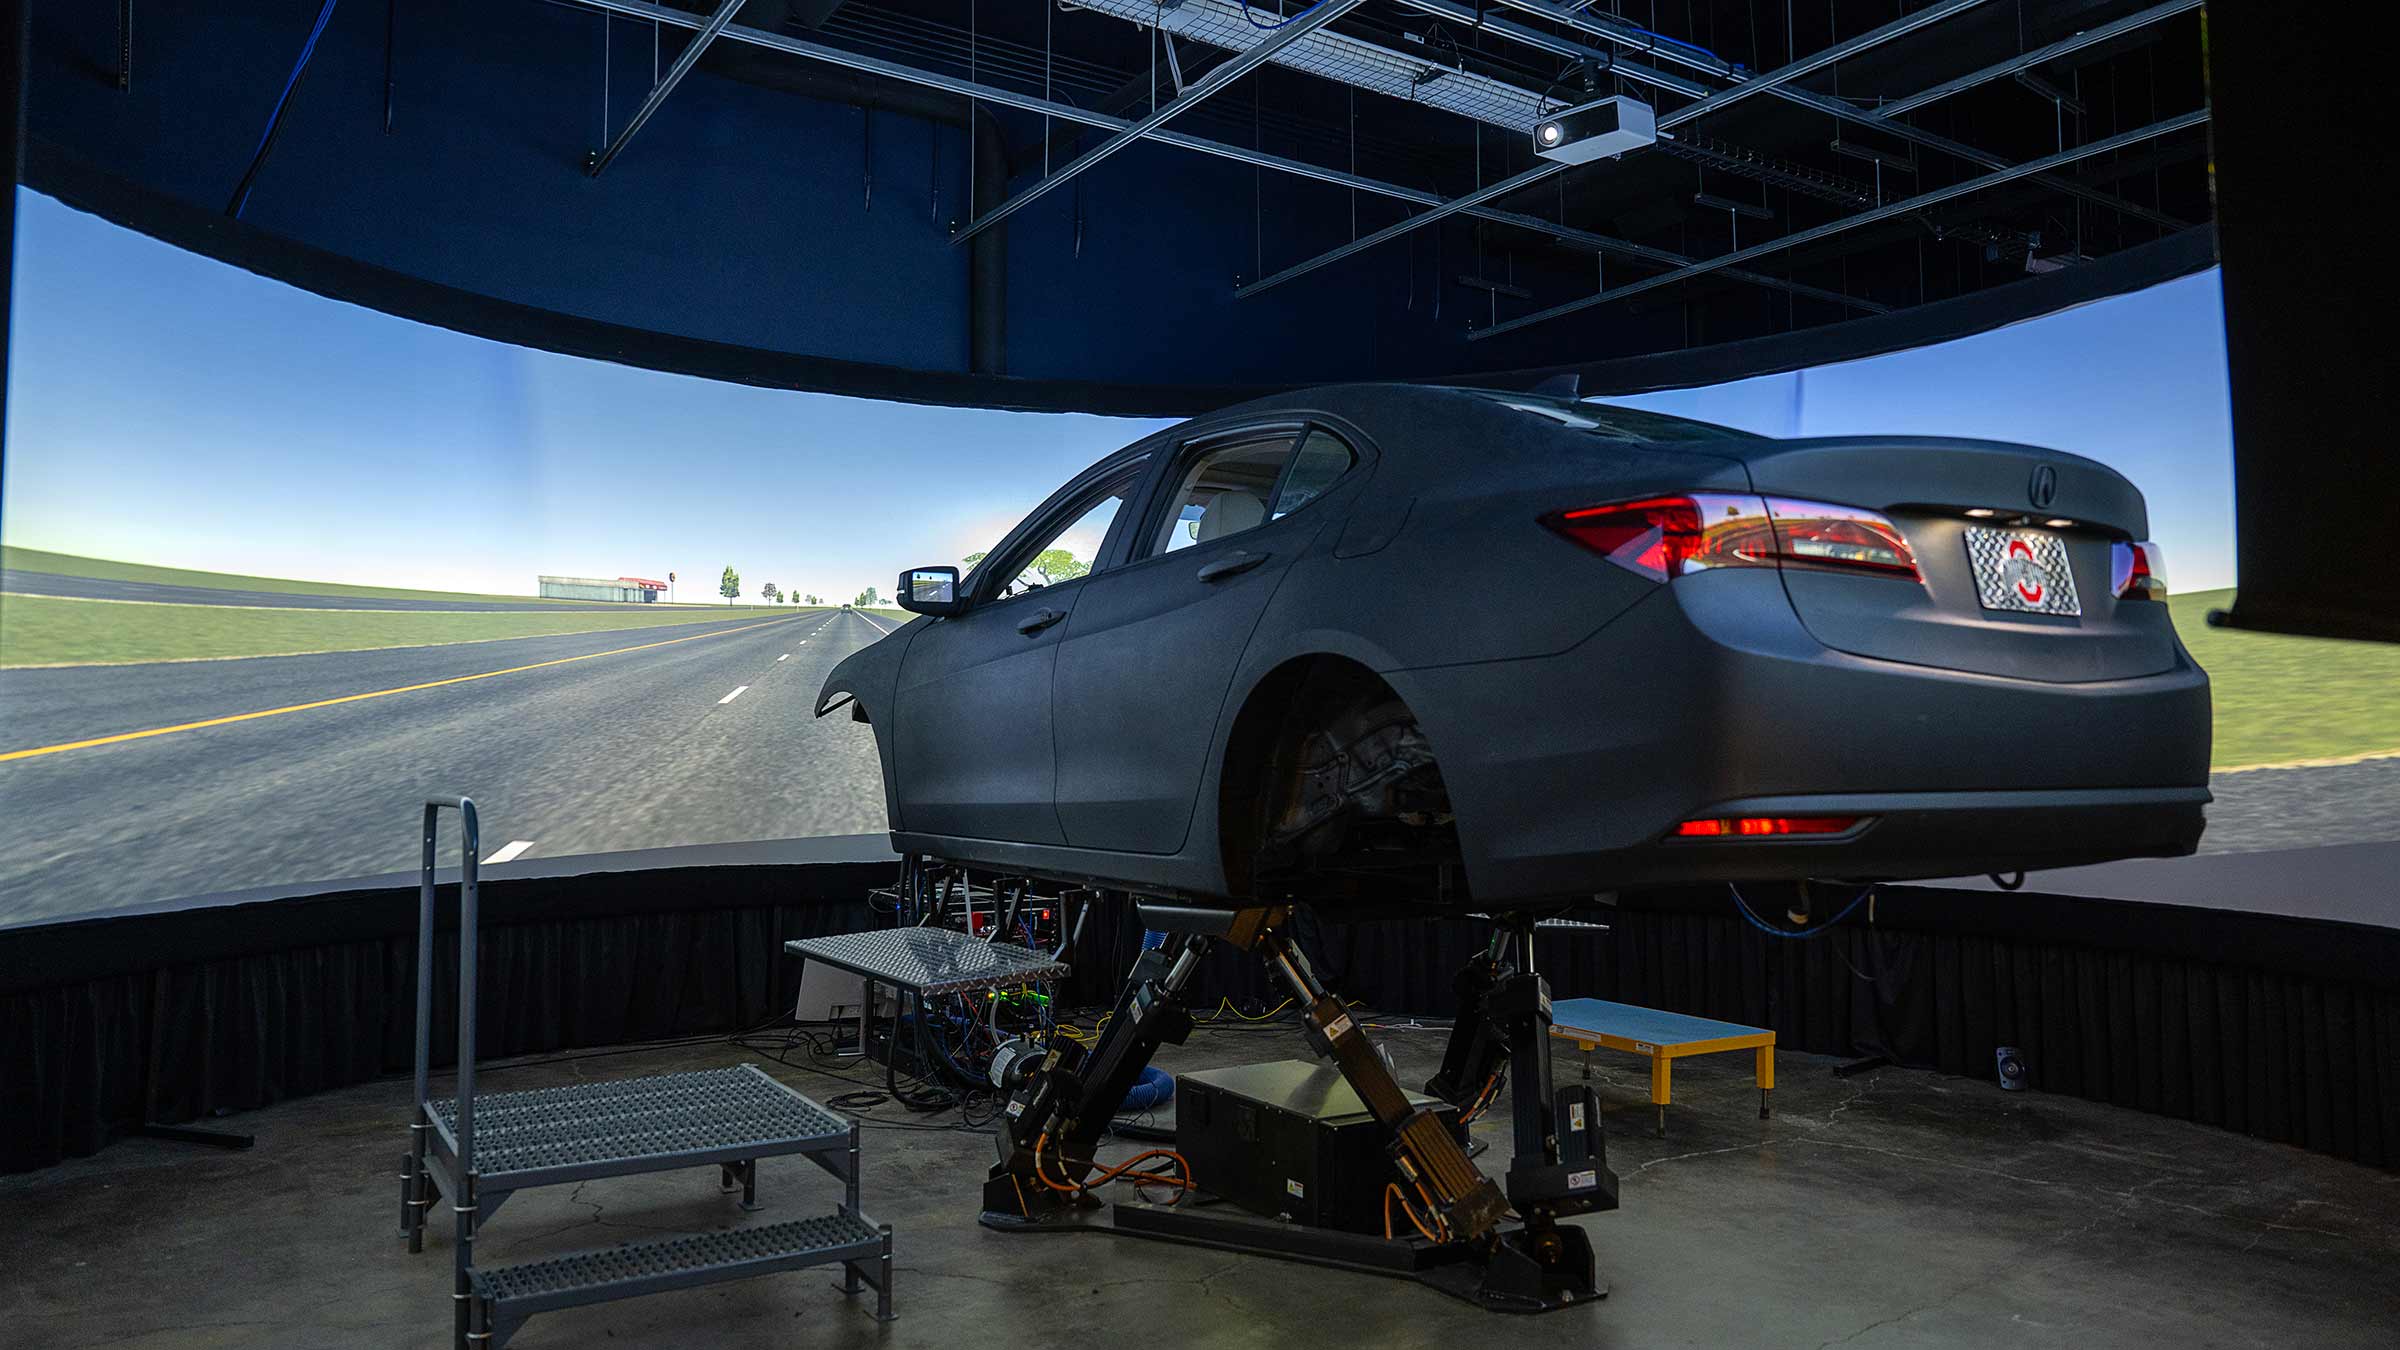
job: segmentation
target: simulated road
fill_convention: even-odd
[[[842,657],[892,630],[891,621],[842,610],[779,617],[761,613],[632,630],[370,651],[219,661],[0,670],[0,924],[228,891],[415,869],[417,814],[428,793],[466,793],[478,801],[487,860],[884,830],[886,819],[872,731],[846,715],[810,716],[823,677]]]
[[[518,601],[483,601],[468,599],[417,599],[244,590],[89,577],[0,568],[0,592],[70,598],[247,607],[392,611],[546,612],[587,610],[620,611],[629,608],[628,602],[542,600],[530,596]]]

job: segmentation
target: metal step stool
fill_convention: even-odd
[[[880,1277],[866,1277],[878,1287],[878,1318],[891,1320],[891,1229],[875,1227],[856,1215],[845,1213],[748,1228],[640,1242],[512,1266],[474,1270],[470,1276],[469,1340],[499,1348],[534,1313],[837,1262],[844,1264],[846,1292],[859,1291],[861,1262],[876,1261]]]
[[[467,798],[434,798],[425,805],[418,941],[415,1091],[410,1147],[402,1168],[401,1231],[419,1252],[435,1190],[451,1197],[454,1226],[454,1344],[498,1348],[533,1313],[815,1265],[842,1264],[845,1293],[871,1283],[878,1291],[877,1318],[892,1318],[892,1231],[869,1220],[860,1207],[860,1128],[749,1065],[495,1094],[475,1092],[479,829],[474,806]],[[744,1210],[757,1208],[757,1163],[762,1157],[805,1155],[844,1183],[843,1201],[832,1215],[633,1244],[483,1271],[473,1264],[474,1234],[516,1190],[714,1164],[724,1190],[740,1185]],[[442,808],[457,808],[462,819],[457,1097],[429,1097],[437,822]]]

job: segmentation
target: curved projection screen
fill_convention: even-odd
[[[901,567],[968,560],[1077,470],[1162,423],[912,406],[728,385],[509,347],[322,299],[20,193],[0,590],[0,923],[406,872],[416,864],[416,805],[428,791],[470,792],[484,809],[486,859],[550,860],[630,850],[880,832],[886,823],[871,730],[809,712],[824,672],[903,621],[887,594]],[[2201,619],[2235,581],[2223,342],[2213,272],[1936,348],[1627,402],[1777,435],[1901,431],[2017,438],[2084,453],[2125,470],[2148,495],[2187,642],[2216,678],[2220,769],[2208,848],[2270,848],[2400,833],[2399,760],[2364,758],[2400,749],[2400,650],[2210,630]]]

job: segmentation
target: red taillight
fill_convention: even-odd
[[[1552,515],[1544,523],[1624,567],[1658,581],[1718,568],[1791,566],[1851,570],[1921,581],[1912,552],[1898,528],[1882,515],[1865,509],[1821,503],[1730,494],[1695,493],[1582,508]]]
[[[1748,496],[1700,493],[1589,507],[1560,513],[1547,519],[1551,527],[1622,566],[1658,581],[1695,572],[1723,567],[1774,566],[1775,542],[1762,500]]]
[[[2115,595],[2120,600],[2164,600],[2168,593],[2162,549],[2156,543],[2119,541],[2112,545],[2112,582]]]
[[[1887,517],[1873,511],[1831,504],[1775,498],[1766,501],[1779,544],[1779,559],[1784,565],[1864,571],[1922,581],[1913,552],[1900,531]]]
[[[1841,834],[1852,829],[1863,818],[1855,816],[1747,816],[1743,817],[1691,819],[1680,823],[1673,832],[1675,836],[1688,838],[1746,837]]]

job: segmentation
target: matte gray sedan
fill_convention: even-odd
[[[1103,460],[1058,491],[965,576],[940,566],[902,574],[899,603],[922,616],[838,665],[819,698],[820,715],[844,701],[876,730],[895,846],[931,857],[1166,896],[1289,899],[1376,910],[1533,904],[1641,882],[1926,878],[2190,853],[2201,832],[2210,736],[2209,683],[2176,639],[2141,495],[2121,474],[2083,457],[2025,446],[1939,438],[1770,439],[1676,418],[1540,396],[1415,385],[1319,389],[1231,408],[1158,433]]]

